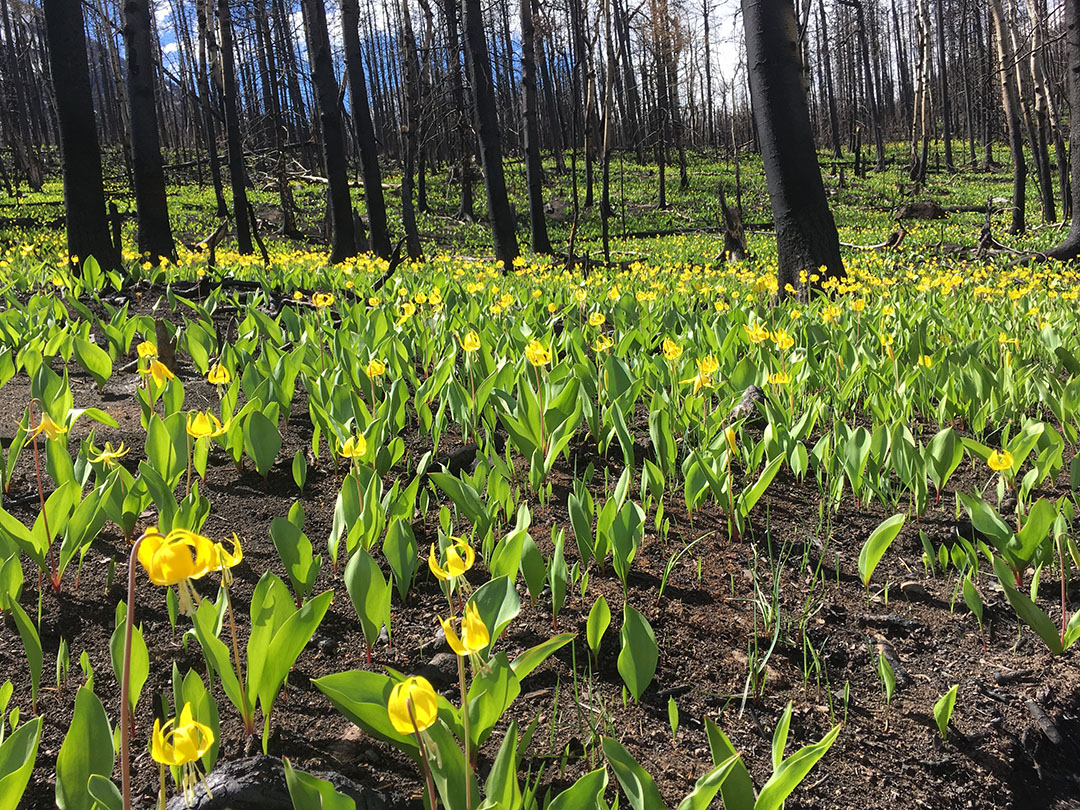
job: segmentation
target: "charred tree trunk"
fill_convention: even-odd
[[[220,32],[223,90],[229,169],[238,252],[244,256],[253,252],[246,188],[246,180],[237,96],[232,20],[228,0],[218,0],[218,16]]]
[[[798,32],[792,0],[742,0],[751,96],[777,235],[778,263],[778,294],[783,297],[786,285],[805,290],[799,273],[821,272],[826,278],[843,274],[837,230],[827,201],[815,150],[798,45]]]
[[[844,5],[853,7],[856,13],[859,48],[864,78],[864,91],[871,120],[877,154],[876,171],[881,172],[885,170],[885,154],[884,139],[880,112],[876,94],[870,54],[870,50],[865,11],[861,0],[839,0]]]
[[[538,253],[550,253],[552,250],[547,231],[544,209],[539,130],[537,116],[538,100],[535,58],[533,13],[531,0],[520,0],[522,82],[524,97],[524,111],[523,122],[526,171],[532,250]]]
[[[58,117],[63,161],[64,196],[68,254],[82,260],[91,255],[106,269],[117,270],[121,267],[120,256],[112,241],[107,220],[100,151],[92,99],[81,0],[45,0],[44,12],[53,85]]]
[[[163,257],[175,260],[175,247],[170,224],[159,136],[154,84],[154,68],[148,0],[127,0],[124,6],[124,33],[127,67],[127,83],[136,204],[138,215],[138,244],[140,253],[154,262]]]
[[[1015,55],[1012,46],[1011,35],[1000,0],[989,0],[997,45],[998,67],[1004,109],[1007,123],[1011,158],[1013,163],[1013,193],[1012,216],[1009,234],[1019,234],[1025,232],[1025,202],[1026,168],[1023,150],[1023,139],[1020,107],[1014,69]],[[1071,0],[1065,5],[1070,6],[1076,0]]]
[[[511,271],[514,259],[519,255],[513,214],[508,198],[503,167],[501,139],[491,75],[489,55],[479,0],[463,0],[463,19],[469,77],[473,93],[473,110],[475,127],[480,146],[481,163],[484,173],[489,217],[492,229],[495,254],[507,274]]]
[[[359,13],[357,0],[341,0],[342,23],[346,68],[348,75],[351,109],[361,164],[372,250],[380,257],[389,260],[391,248],[376,138],[371,113],[366,76],[363,68],[359,36]]]
[[[952,150],[952,128],[950,99],[948,89],[948,73],[946,69],[946,41],[943,10],[944,0],[936,0],[936,17],[938,60],[938,66],[943,127],[944,157],[946,167],[950,170],[954,169]]]
[[[1062,260],[1071,260],[1080,256],[1080,116],[1075,112],[1080,110],[1080,2],[1076,0],[1066,0],[1065,5],[1066,42],[1069,106],[1071,111],[1070,122],[1071,205],[1072,209],[1070,230],[1062,243],[1046,254],[1051,257]]]
[[[218,217],[224,218],[229,215],[228,207],[224,196],[217,142],[217,132],[210,91],[210,83],[207,77],[207,52],[209,0],[196,0],[196,14],[198,33],[198,62],[196,68],[196,79],[200,100],[200,109],[207,146],[207,150],[211,179],[214,190]]]
[[[332,225],[331,262],[336,264],[357,253],[348,179],[348,170],[342,122],[338,104],[338,90],[332,64],[325,9],[322,0],[302,0],[307,34],[308,54],[322,129],[323,149],[328,186],[329,212]]]
[[[406,236],[406,249],[410,259],[418,261],[421,257],[421,249],[415,214],[414,184],[420,129],[420,71],[416,44],[407,0],[402,0],[401,5],[402,22],[400,35],[404,62],[405,86],[405,102],[403,127],[405,138],[405,153],[404,168],[401,186],[402,220]]]

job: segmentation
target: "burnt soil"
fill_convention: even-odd
[[[769,776],[771,732],[789,700],[795,705],[787,754],[844,723],[839,739],[788,802],[790,808],[918,807],[923,808],[1080,807],[1080,675],[1074,650],[1055,658],[1031,631],[1019,628],[1015,615],[985,569],[978,582],[986,605],[982,632],[957,593],[956,570],[932,576],[922,566],[921,530],[935,546],[953,542],[956,525],[954,490],[983,489],[988,474],[965,463],[923,517],[912,517],[881,562],[868,595],[857,575],[858,552],[872,529],[889,514],[877,504],[856,504],[848,492],[836,514],[820,510],[818,486],[782,471],[758,506],[746,536],[730,540],[722,512],[709,505],[687,519],[679,490],[666,496],[670,533],[662,540],[649,513],[645,541],[632,566],[628,597],[653,626],[661,650],[657,674],[639,702],[625,701],[617,664],[622,586],[612,569],[590,571],[586,599],[571,585],[556,627],[579,636],[523,682],[522,694],[503,721],[540,722],[522,764],[552,795],[601,762],[597,733],[617,737],[654,777],[671,808],[711,765],[703,718],[715,719],[741,753],[758,788]],[[336,590],[335,600],[276,705],[269,753],[288,756],[299,769],[339,772],[412,808],[420,808],[421,778],[408,759],[353,727],[310,682],[322,675],[367,667],[361,625],[327,554],[315,591]],[[77,581],[74,562],[56,595],[46,583],[40,601],[45,670],[38,707],[45,720],[36,767],[22,807],[53,807],[55,760],[71,718],[83,650],[94,668],[96,690],[115,721],[120,697],[108,649],[116,604],[124,597],[129,545],[109,523],[90,549]],[[266,484],[250,467],[240,474],[219,448],[212,450],[202,491],[213,506],[204,533],[219,540],[237,531],[245,548],[232,593],[243,637],[251,589],[266,569],[288,579],[267,530],[298,499],[308,516],[305,531],[319,553],[324,550],[342,477],[327,460],[311,468],[303,493],[294,484],[289,466],[295,452],[310,445],[312,430],[300,385],[281,451]],[[206,674],[197,642],[183,643],[184,618],[171,630],[163,590],[152,586],[140,573],[136,615],[150,649],[151,670],[137,712],[132,767],[138,807],[153,807],[159,772],[146,747],[161,694],[171,695],[171,663]],[[424,674],[454,701],[455,666],[435,635],[446,600],[423,564],[406,604],[393,596],[393,645],[376,644],[371,666]],[[96,443],[123,441],[132,451],[123,461],[133,473],[144,449],[133,371],[118,372],[101,392],[73,364],[71,382],[77,407],[101,406],[119,420],[119,430],[96,426]],[[614,481],[623,465],[618,452],[601,459],[582,433],[551,477],[552,497],[545,506],[530,496],[533,537],[546,555],[551,555],[551,526],[566,529],[568,566],[577,560],[565,504],[574,471],[591,461]],[[499,644],[511,657],[554,634],[550,601],[531,604],[521,579],[522,610]],[[9,616],[0,625],[0,678],[15,682],[13,701],[28,717],[31,703],[25,653]],[[5,507],[28,525],[38,513],[32,452],[26,447],[5,499]],[[245,741],[238,714],[218,688],[222,761],[258,749],[258,740]],[[595,665],[590,662],[584,633],[588,610],[603,593],[614,615]],[[23,375],[0,389],[0,433],[10,434],[30,395]],[[216,391],[180,360],[189,409],[215,406]],[[947,742],[939,737],[931,707],[954,683],[960,686]],[[880,649],[897,663],[897,691],[887,707],[876,668]],[[438,533],[436,491],[428,512],[413,521],[422,554]],[[754,596],[774,591],[779,594],[779,633],[764,624]],[[40,594],[32,563],[24,559],[23,607],[36,616]],[[1058,577],[1047,572],[1039,599],[1044,610],[1060,621]],[[764,657],[776,638],[761,687],[745,695],[750,660]],[[70,647],[71,671],[58,692],[53,674],[61,638]],[[433,448],[414,426],[403,436],[412,459]],[[702,538],[674,567],[660,597],[664,567],[672,554]],[[481,777],[502,736],[498,729],[481,754]],[[643,413],[633,429],[641,449],[650,444]],[[671,697],[681,720],[674,740],[667,719]],[[68,445],[74,449],[93,423],[79,421]],[[207,578],[196,588],[209,597],[217,586]],[[458,440],[446,436],[437,451],[453,451]],[[475,586],[486,578],[480,564],[469,576]]]

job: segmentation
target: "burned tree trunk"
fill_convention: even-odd
[[[218,16],[220,31],[222,73],[229,170],[238,248],[239,254],[251,254],[253,250],[246,189],[246,180],[237,96],[232,20],[228,0],[218,0]]]
[[[138,214],[138,244],[140,253],[154,261],[164,257],[175,260],[175,248],[169,218],[162,158],[160,148],[156,99],[154,85],[154,65],[148,0],[128,0],[124,6],[124,32],[127,66],[127,84],[136,205]]]
[[[463,0],[464,29],[468,69],[473,92],[473,111],[487,193],[488,213],[492,229],[495,254],[507,273],[511,272],[513,260],[519,255],[513,215],[508,198],[503,167],[501,139],[497,117],[497,110],[491,76],[490,61],[479,0]]]
[[[107,221],[99,144],[92,102],[82,8],[79,0],[46,0],[43,6],[63,159],[64,195],[68,254],[82,260],[92,254],[105,269],[120,269],[120,256],[112,242]]]
[[[782,297],[787,284],[806,290],[799,273],[820,271],[824,277],[839,276],[843,271],[837,230],[827,201],[815,150],[798,45],[798,31],[792,0],[742,0],[751,97],[777,235],[778,263],[778,290]]]
[[[522,53],[522,83],[524,95],[524,111],[523,122],[527,185],[532,249],[538,253],[551,253],[544,211],[539,130],[537,118],[538,98],[535,61],[533,13],[531,0],[520,0],[521,43]]]
[[[329,211],[332,224],[331,262],[337,263],[356,254],[355,230],[352,215],[343,127],[338,105],[338,89],[333,70],[325,9],[322,0],[303,0],[302,6],[307,30],[308,58],[310,63],[322,128],[323,148],[328,185]]]
[[[1013,163],[1013,193],[1012,216],[1009,234],[1019,234],[1025,232],[1025,202],[1026,168],[1023,147],[1023,139],[1018,92],[1015,81],[1015,57],[1009,28],[1000,0],[989,0],[997,45],[998,65],[1003,104],[1007,123],[1011,158]],[[1075,1],[1071,0],[1066,6],[1070,7]]]
[[[1080,0],[1068,0],[1065,4],[1066,40],[1069,106],[1071,110],[1070,123],[1071,205],[1072,209],[1070,230],[1062,243],[1047,253],[1050,257],[1062,260],[1071,260],[1080,256],[1080,114],[1076,114],[1080,109]]]

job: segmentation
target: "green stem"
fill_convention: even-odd
[[[131,810],[130,743],[131,730],[130,725],[130,684],[131,650],[133,633],[135,587],[135,576],[138,548],[147,535],[144,533],[133,543],[129,559],[126,618],[121,679],[121,710],[120,717],[121,739],[121,771],[123,810]]]
[[[457,656],[459,680],[461,695],[461,708],[464,739],[466,795],[466,810],[471,810],[472,806],[471,783],[472,764],[470,739],[467,694],[465,675],[464,659],[461,655]]]
[[[426,748],[420,731],[417,724],[410,699],[406,699],[406,707],[411,721],[413,725],[415,735],[419,749],[421,762],[425,777],[429,799],[429,806],[430,810],[436,810],[437,803],[435,789],[432,776],[430,769]]]

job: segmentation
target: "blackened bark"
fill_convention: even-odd
[[[357,0],[342,0],[341,9],[346,68],[349,82],[350,102],[362,172],[372,249],[380,258],[389,259],[391,250],[381,172],[378,160],[378,151],[369,100],[366,77],[363,68],[359,36],[359,12]]]
[[[308,54],[322,130],[323,149],[328,187],[329,211],[332,228],[330,261],[338,263],[356,254],[355,230],[352,215],[343,127],[338,104],[338,88],[332,64],[325,8],[322,0],[303,0],[302,5],[306,25]]]
[[[880,172],[885,170],[885,158],[884,141],[880,110],[878,105],[872,68],[865,10],[860,0],[840,0],[841,3],[854,8],[856,12],[859,47],[864,77],[864,89],[873,129],[877,156],[876,171]]]
[[[532,250],[538,253],[550,253],[552,249],[548,235],[544,210],[539,131],[537,116],[538,100],[536,77],[533,12],[531,0],[520,0],[521,43],[522,53],[522,81],[524,96],[524,118],[523,123],[526,170]],[[605,109],[605,126],[609,125],[607,119],[608,113]]]
[[[475,126],[480,146],[481,163],[484,172],[489,216],[492,230],[495,253],[507,273],[511,272],[513,260],[519,255],[514,220],[507,193],[503,168],[501,140],[491,76],[489,55],[483,25],[479,0],[463,0],[464,31],[469,75],[473,93],[473,107]]]
[[[792,0],[742,0],[751,97],[777,235],[778,261],[778,293],[783,297],[786,285],[806,289],[800,282],[800,272],[819,272],[826,278],[843,274],[837,230],[827,201],[815,150],[798,46],[797,24]]]
[[[175,250],[169,217],[159,135],[154,83],[154,68],[148,0],[126,0],[124,7],[124,37],[126,50],[128,98],[135,194],[138,217],[138,243],[140,254],[154,262],[162,258],[175,259]]]
[[[217,142],[217,131],[210,94],[210,85],[207,75],[207,51],[209,0],[196,0],[196,12],[198,35],[198,58],[195,70],[204,132],[206,140],[211,179],[214,190],[218,217],[224,218],[229,215],[228,207],[224,196]]]
[[[223,94],[228,152],[228,158],[238,250],[240,254],[251,254],[253,250],[246,192],[246,178],[238,109],[234,54],[234,40],[229,0],[219,0],[218,4],[223,82]]]
[[[1070,118],[1071,211],[1071,227],[1065,239],[1059,246],[1048,252],[1048,256],[1063,260],[1074,259],[1080,255],[1080,115],[1075,111],[1080,111],[1080,0],[1065,0],[1066,47],[1068,66],[1068,96],[1071,113]]]
[[[403,176],[401,185],[402,221],[406,236],[406,247],[409,258],[415,261],[421,259],[421,246],[416,222],[414,196],[414,180],[419,142],[420,124],[420,71],[416,43],[407,0],[401,0],[401,39],[404,64],[406,105],[403,128],[405,139],[405,155]]]
[[[44,0],[44,13],[63,160],[64,196],[69,256],[78,256],[80,261],[92,254],[105,269],[121,269],[120,256],[112,242],[107,221],[99,144],[92,101],[81,0]]]
[[[449,59],[448,74],[450,79],[451,95],[454,104],[456,124],[454,130],[456,145],[460,159],[458,171],[461,188],[461,200],[456,216],[461,219],[472,222],[475,218],[472,170],[473,140],[469,125],[462,79],[461,62],[461,52],[458,21],[460,4],[455,0],[444,0],[444,11],[446,23],[447,45]]]

